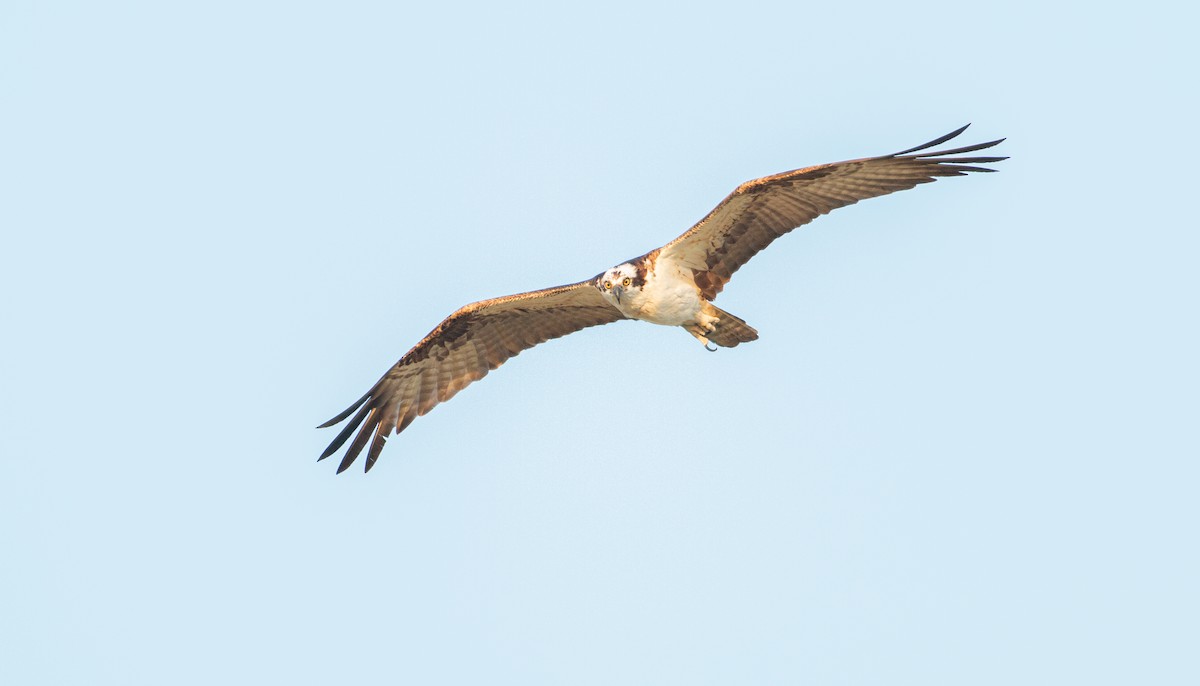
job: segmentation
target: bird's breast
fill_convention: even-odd
[[[700,310],[702,301],[697,287],[692,279],[688,278],[677,269],[659,269],[654,273],[648,274],[643,287],[635,292],[630,292],[623,302],[621,308],[626,316],[657,324],[674,326],[688,324],[694,322]]]

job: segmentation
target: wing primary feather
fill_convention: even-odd
[[[367,457],[364,468],[364,473],[369,472],[379,456],[387,439],[387,434],[380,428],[376,433]]]
[[[383,413],[367,456],[364,472],[369,471],[378,458],[388,438],[396,424],[399,407],[393,402],[383,408]]]
[[[365,446],[367,442],[378,427],[378,423],[376,420],[379,410],[378,406],[373,407],[368,407],[370,413],[366,418],[361,429],[348,449],[337,470],[337,474],[345,471],[355,460]]]
[[[356,428],[360,425],[367,414],[371,410],[371,406],[367,406],[362,408],[358,415],[349,423],[342,430],[334,439],[318,459],[318,461],[322,460],[330,456],[335,452],[339,450]],[[361,400],[355,407],[361,404]]]
[[[918,146],[895,153],[891,156],[897,156],[904,155],[933,147],[952,139],[964,132],[970,125],[969,123],[957,129],[936,139]]]
[[[348,408],[333,418],[318,426],[317,428],[328,428],[337,424],[344,420],[370,398],[375,389],[373,388]]]
[[[949,164],[939,165],[940,175],[946,175],[945,172],[956,172],[952,175],[963,175],[964,172],[976,172],[993,173],[997,171],[996,169],[969,165]]]
[[[1006,140],[1004,137],[993,141],[957,148],[927,153],[920,155],[915,155],[911,157],[926,158],[943,157],[947,155],[951,155],[981,150],[993,147]],[[903,153],[897,153],[898,156]]]
[[[996,163],[1010,158],[1002,156],[976,156],[974,157],[965,157],[947,158],[935,160],[930,160],[940,165],[950,163]]]

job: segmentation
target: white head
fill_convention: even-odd
[[[626,262],[611,268],[599,276],[596,281],[596,285],[604,297],[620,308],[623,300],[627,305],[630,298],[640,293],[645,283],[645,268],[630,262]]]

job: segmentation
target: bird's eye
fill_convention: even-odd
[[[622,282],[624,287],[629,287],[631,283],[631,279],[627,277]]]
[[[604,289],[607,290],[611,290],[612,286],[612,285],[611,281],[605,281],[603,284]]]

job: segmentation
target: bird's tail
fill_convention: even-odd
[[[699,324],[692,324],[684,327],[694,336],[706,345],[710,342],[721,347],[734,347],[742,343],[755,340],[759,337],[757,331],[740,318],[716,307],[710,303],[706,303],[705,314],[716,317],[712,330],[707,330]]]

